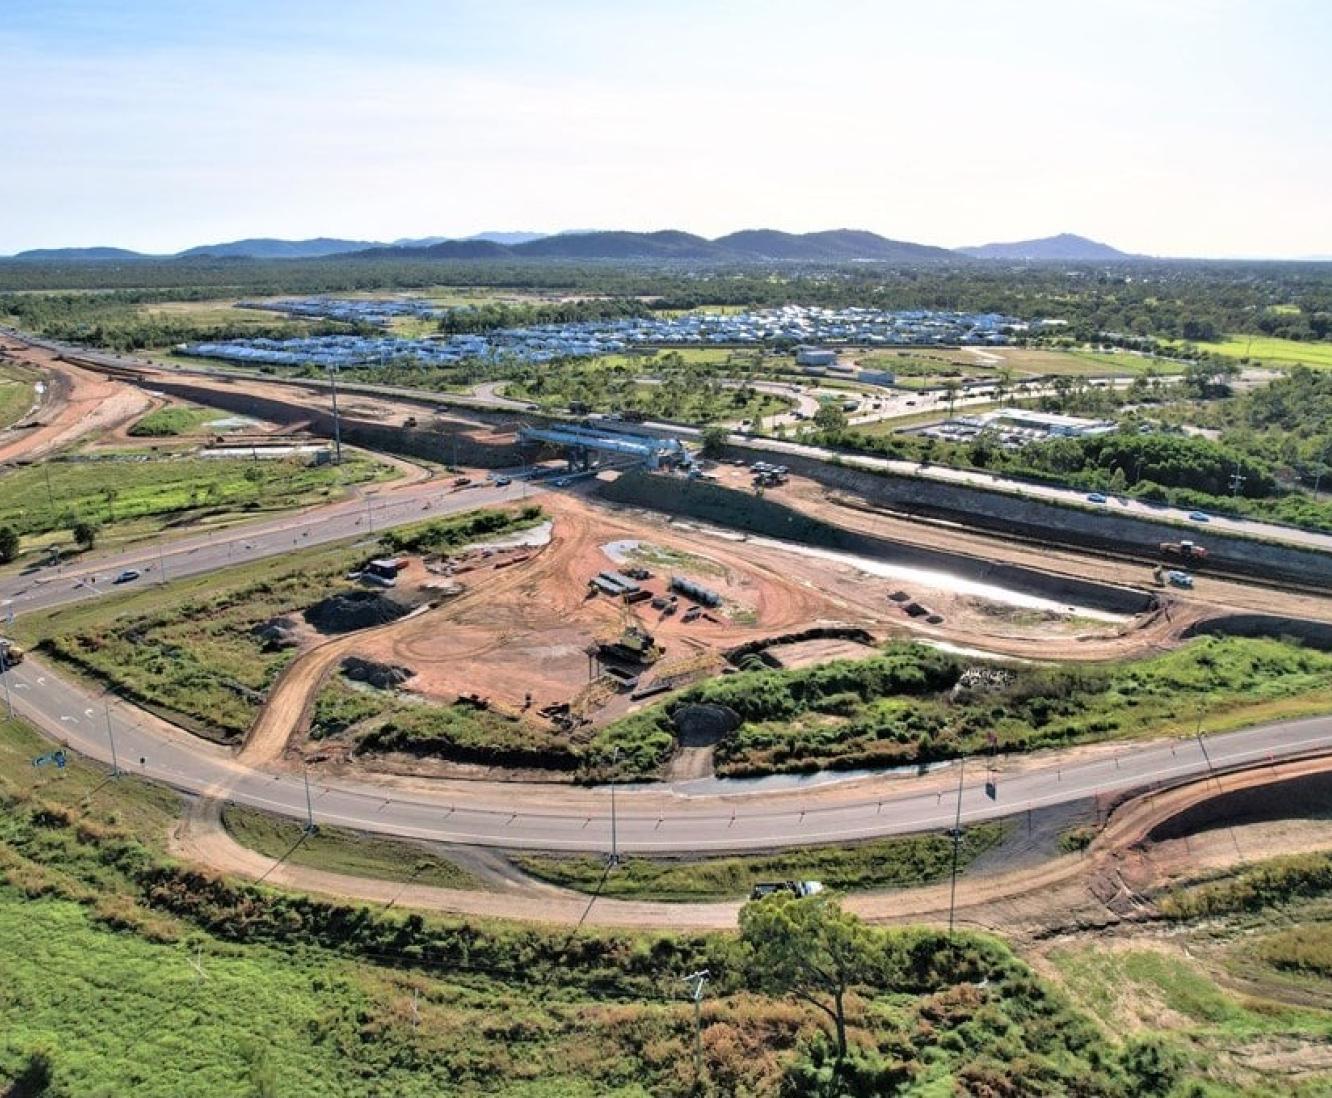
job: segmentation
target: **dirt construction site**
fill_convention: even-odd
[[[314,699],[324,682],[349,658],[398,671],[394,684],[408,696],[443,705],[462,700],[518,721],[571,733],[608,723],[692,683],[736,667],[792,667],[868,655],[885,639],[915,638],[951,651],[1032,660],[1104,660],[1151,653],[1180,642],[1200,624],[1261,607],[1332,620],[1330,601],[1253,590],[1220,580],[1185,599],[1153,591],[1135,566],[1070,558],[1065,564],[1071,575],[1092,576],[1139,608],[1113,612],[1055,600],[1014,587],[976,582],[845,553],[754,537],[599,499],[597,480],[579,490],[541,494],[545,524],[507,542],[473,547],[441,562],[406,556],[392,597],[417,612],[329,639],[313,632],[304,638],[300,654],[277,681],[243,752],[250,761],[277,762],[317,747],[302,740]],[[878,518],[825,499],[808,485],[794,484],[791,498],[799,506],[888,535]],[[479,768],[430,767],[416,759],[415,768],[481,775]]]

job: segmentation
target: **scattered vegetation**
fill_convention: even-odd
[[[754,670],[705,682],[672,700],[603,729],[592,748],[604,758],[617,746],[635,769],[650,771],[673,744],[670,714],[678,704],[697,702],[730,707],[743,722],[718,745],[715,757],[719,773],[743,775],[913,764],[985,751],[1022,751],[1086,741],[1191,730],[1201,710],[1211,729],[1268,714],[1323,711],[1332,706],[1332,656],[1272,639],[1202,638],[1171,652],[1145,659],[1098,665],[1007,668],[1007,683],[966,687],[959,684],[968,663],[958,656],[915,644],[893,644],[871,660],[834,662],[796,670]]]
[[[154,410],[136,421],[128,430],[128,435],[136,437],[172,437],[194,433],[210,422],[224,418],[223,414],[214,409],[201,408],[172,405]]]
[[[778,853],[689,859],[627,857],[607,876],[603,858],[519,853],[511,858],[525,872],[558,885],[607,896],[670,901],[695,901],[746,898],[757,882],[814,879],[840,892],[924,885],[946,877],[952,865],[953,839],[943,833],[889,838],[851,845],[801,847]],[[959,865],[963,868],[1002,839],[1005,830],[999,823],[984,823],[965,829],[959,849]]]
[[[144,534],[173,525],[240,514],[285,510],[338,496],[349,486],[391,474],[387,465],[351,455],[340,465],[315,465],[306,460],[207,459],[188,455],[162,456],[126,451],[96,457],[75,455],[13,470],[3,476],[0,498],[0,525],[8,525],[27,537],[71,530],[82,521]]]
[[[28,370],[15,364],[0,361],[0,430],[6,429],[22,418],[33,405],[36,398],[35,376]]]

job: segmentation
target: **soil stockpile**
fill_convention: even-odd
[[[342,633],[387,624],[406,615],[411,608],[379,592],[373,591],[347,591],[324,599],[304,610],[305,621],[322,633]]]

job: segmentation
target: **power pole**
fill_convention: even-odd
[[[340,420],[337,402],[336,375],[336,367],[329,365],[328,370],[331,388],[331,397],[334,428],[335,454],[335,464],[341,465],[342,461],[340,426]]]
[[[118,760],[111,714],[108,699],[104,703],[107,732],[110,746],[112,761],[112,777],[119,776]]]
[[[0,644],[0,681],[4,682],[7,717],[12,720],[15,715],[9,683],[6,673],[8,669],[6,658],[7,647]]]
[[[158,540],[159,562],[159,583],[165,585],[168,579],[163,544],[160,534]]]
[[[960,819],[962,806],[963,786],[966,756],[964,754],[960,760],[955,819],[955,823],[952,833],[953,842],[948,932],[950,939],[953,935],[955,922],[955,902],[960,844],[961,840]]]
[[[701,1088],[703,1075],[702,1058],[701,1027],[701,1003],[704,985],[709,976],[709,970],[701,970],[685,977],[684,982],[690,986],[694,1009],[695,1039],[695,1062],[696,1086]]]
[[[307,819],[304,831],[307,836],[315,834],[317,830],[317,826],[314,821],[313,813],[311,792],[308,775],[308,766],[303,769],[303,774],[307,807]]]
[[[1239,473],[1240,465],[1238,461],[1236,463],[1235,472],[1231,474],[1230,483],[1232,491],[1232,499],[1237,499],[1240,488],[1247,478]]]
[[[1218,791],[1222,786],[1216,774],[1202,735],[1202,726],[1204,714],[1204,703],[1199,701],[1195,731],[1195,737],[1207,766],[1209,776],[1216,781]]]
[[[610,781],[611,811],[611,850],[607,863],[608,869],[619,865],[617,834],[617,816],[615,770],[620,754],[620,749],[618,745],[614,750],[611,759],[612,769]]]

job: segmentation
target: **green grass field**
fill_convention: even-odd
[[[484,1095],[505,1098],[681,1098],[698,1093],[693,1063],[693,1010],[680,974],[706,968],[711,974],[701,1011],[704,1094],[811,1094],[782,1081],[794,1064],[805,1079],[827,1020],[810,1006],[760,990],[733,935],[580,931],[389,911],[230,882],[164,860],[160,844],[179,804],[175,795],[127,778],[108,782],[104,770],[75,758],[65,771],[33,768],[28,758],[48,745],[23,726],[0,721],[0,949],[6,959],[0,990],[0,1092],[11,1095],[276,1096]],[[866,928],[869,963],[857,972],[848,1007],[858,1072],[916,1098],[951,1094],[1002,1073],[1018,1093],[1061,1093],[1076,1080],[1081,1092],[1119,1098],[1135,1093],[1121,1052],[993,938],[963,932],[950,941],[932,930]]]
[[[164,528],[224,522],[235,517],[281,511],[342,497],[350,486],[397,475],[392,467],[359,455],[349,455],[342,465],[312,465],[307,458],[254,461],[242,458],[204,458],[189,454],[155,454],[146,449],[70,456],[10,471],[0,476],[0,525],[11,525],[26,539],[42,538],[42,543],[72,541],[71,526],[83,519],[103,526],[101,541],[112,542],[153,535]]]
[[[1233,358],[1248,358],[1250,365],[1280,367],[1303,365],[1318,368],[1332,368],[1332,342],[1307,342],[1258,336],[1238,335],[1216,342],[1205,342],[1193,344],[1200,350]]]
[[[226,829],[241,845],[287,863],[340,874],[455,889],[476,889],[482,887],[477,878],[453,862],[421,846],[322,824],[314,835],[307,835],[301,822],[237,805],[228,805],[224,811],[223,822]]]
[[[129,436],[159,438],[211,433],[207,424],[229,418],[230,414],[216,409],[181,405],[172,405],[152,411],[135,422],[128,430]]]
[[[36,377],[31,371],[10,363],[0,362],[0,430],[7,428],[23,417],[32,406],[36,398]]]
[[[779,853],[697,859],[626,857],[612,873],[606,875],[604,858],[519,853],[511,859],[527,873],[561,886],[613,897],[690,902],[747,898],[754,885],[763,881],[816,880],[840,892],[917,886],[934,882],[950,873],[953,840],[942,833],[891,838],[845,846],[810,846]],[[1003,838],[1004,826],[987,822],[966,829],[959,851],[962,869]]]

